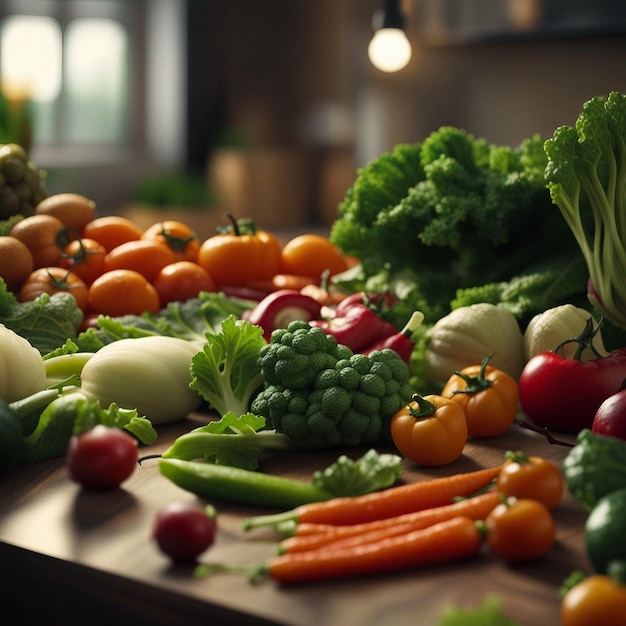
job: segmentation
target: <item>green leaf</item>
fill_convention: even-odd
[[[313,483],[318,487],[332,493],[334,497],[347,496],[356,496],[375,491],[391,486],[400,476],[402,472],[402,460],[400,456],[393,454],[379,454],[375,449],[370,449],[363,456],[356,460],[351,459],[345,455],[340,456],[333,464],[322,471],[316,471],[313,475]]]
[[[468,609],[452,605],[446,608],[439,622],[438,626],[523,626],[518,622],[508,618],[501,612],[501,602],[499,598],[493,594],[488,594],[481,605]]]
[[[262,336],[263,329],[244,320],[237,320],[233,315],[222,321],[221,332],[214,334],[207,333],[204,349],[193,357],[191,368],[192,379],[190,386],[194,389],[223,417],[228,411],[240,416],[248,412],[252,396],[262,384],[263,380],[259,363],[258,364],[260,350],[266,343]]]

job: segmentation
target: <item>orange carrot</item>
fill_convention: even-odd
[[[474,520],[483,520],[500,503],[500,496],[495,490],[450,504],[366,523],[342,526],[318,525],[329,530],[323,532],[293,536],[282,540],[278,546],[281,553],[287,553],[323,548],[334,549],[368,543],[421,529],[455,517],[464,516]]]
[[[278,528],[283,524],[308,522],[338,525],[351,525],[400,515],[411,512],[450,504],[455,497],[466,497],[482,489],[498,476],[502,465],[495,467],[402,485],[356,497],[339,497],[323,502],[307,504],[281,514],[256,516],[242,521],[242,527],[246,530],[263,526]]]
[[[272,558],[267,565],[267,570],[270,576],[282,584],[292,584],[334,578],[400,571],[422,566],[445,563],[469,557],[478,553],[482,544],[482,535],[475,522],[467,517],[456,517],[422,529],[364,545],[333,549],[324,549],[284,554]]]

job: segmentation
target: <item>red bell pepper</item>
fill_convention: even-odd
[[[396,328],[391,324],[380,317],[365,304],[356,303],[349,307],[343,308],[330,319],[326,320],[313,320],[309,322],[312,326],[321,327],[327,334],[335,337],[339,343],[348,347],[355,352],[359,352],[380,339],[396,332]]]
[[[370,347],[363,351],[364,354],[369,354],[375,350],[392,349],[397,352],[402,359],[409,365],[411,356],[416,343],[412,338],[413,331],[422,323],[424,316],[421,312],[415,311],[410,318],[402,330],[379,340],[373,343]]]
[[[536,425],[549,430],[575,434],[586,427],[591,430],[596,412],[604,400],[619,391],[626,376],[626,349],[615,350],[607,356],[583,361],[578,357],[583,347],[589,346],[597,328],[590,334],[589,323],[588,328],[577,338],[567,341],[576,341],[582,347],[572,359],[565,358],[557,353],[557,349],[541,353],[531,358],[523,369],[519,382],[519,398],[521,409]]]
[[[337,314],[342,314],[356,304],[360,304],[366,306],[376,313],[379,314],[385,310],[390,308],[397,303],[397,298],[391,292],[387,291],[381,293],[365,292],[357,292],[345,297],[337,304],[336,309]]]
[[[265,297],[246,317],[247,321],[263,328],[263,337],[269,341],[274,330],[278,328],[286,328],[291,321],[300,320],[308,322],[319,318],[321,311],[321,304],[314,299],[295,290],[284,289],[276,291]]]

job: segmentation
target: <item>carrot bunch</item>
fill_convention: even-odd
[[[292,584],[324,579],[398,571],[428,565],[445,563],[470,557],[478,553],[484,543],[479,521],[484,520],[500,501],[498,492],[490,489],[500,472],[501,466],[399,486],[357,497],[336,498],[329,501],[305,505],[283,514],[253,517],[243,521],[244,530],[262,527],[284,530],[291,527],[292,535],[280,541],[277,554],[265,564],[263,572],[282,584]]]

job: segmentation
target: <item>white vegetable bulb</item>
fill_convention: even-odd
[[[190,388],[191,376],[190,370],[192,358],[198,351],[196,344],[175,337],[155,336],[118,340],[101,348],[84,366],[81,375],[81,388],[87,393],[99,399],[102,405],[108,407],[112,402],[123,408],[135,409],[154,424],[158,424],[180,420],[199,407],[202,400],[198,393]]]
[[[22,399],[46,388],[47,384],[45,364],[39,351],[31,345],[29,341],[0,323],[0,397],[7,403]]]

